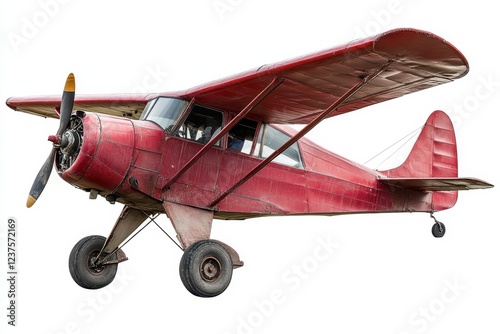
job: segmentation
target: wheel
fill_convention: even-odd
[[[443,237],[446,231],[445,225],[442,223],[438,223],[436,222],[432,227],[432,235],[437,238],[439,238]]]
[[[116,274],[118,264],[97,265],[97,257],[107,239],[101,236],[89,236],[80,240],[73,248],[69,257],[69,271],[74,281],[80,286],[87,289],[98,289],[106,286],[112,282]],[[107,259],[108,261],[116,260],[116,255],[114,254]],[[101,258],[98,260],[102,260],[106,254],[101,254]]]
[[[230,283],[233,269],[231,257],[224,247],[218,243],[211,240],[202,240],[194,243],[186,249],[181,259],[180,264],[179,271],[181,279],[186,289],[194,295],[200,297],[214,297],[224,292]]]

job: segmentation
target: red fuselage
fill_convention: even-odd
[[[202,148],[203,144],[167,134],[161,127],[151,121],[139,121],[86,112],[81,119],[83,124],[83,143],[76,159],[70,167],[59,173],[65,181],[84,190],[93,190],[104,196],[113,195],[119,202],[145,210],[163,211],[162,202],[166,201],[201,208],[213,209],[217,218],[247,218],[265,215],[302,214],[328,214],[438,210],[443,208],[431,208],[432,194],[385,186],[378,181],[379,173],[331,153],[307,140],[299,140],[303,169],[272,162],[212,208],[208,206],[221,194],[241,179],[250,170],[263,160],[257,157],[214,146],[175,182],[165,189],[163,188],[174,174],[181,168]]]

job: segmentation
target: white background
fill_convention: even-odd
[[[427,214],[390,214],[326,217],[301,217],[214,222],[212,236],[236,248],[246,265],[234,272],[232,284],[221,296],[210,299],[195,298],[185,290],[177,274],[181,251],[154,225],[149,226],[123,249],[131,260],[120,264],[116,280],[108,287],[94,292],[80,288],[72,280],[66,267],[70,250],[79,239],[92,233],[107,236],[122,206],[112,206],[101,198],[90,201],[86,193],[73,189],[54,173],[40,200],[29,210],[24,204],[33,179],[52,148],[46,138],[57,131],[58,121],[14,112],[4,105],[0,112],[2,257],[3,275],[7,276],[6,224],[9,217],[16,219],[18,248],[17,327],[7,326],[7,278],[0,279],[1,327],[11,333],[103,333],[107,332],[262,333],[498,333],[500,305],[498,189],[461,192],[456,207],[436,215],[448,228],[443,239],[432,238],[430,231],[433,222]],[[467,3],[428,1],[274,1],[252,0],[152,1],[3,0],[0,6],[2,32],[0,86],[0,101],[12,96],[60,94],[68,72],[75,72],[78,94],[172,91],[182,89],[245,70],[341,44],[397,27],[413,27],[433,32],[454,44],[468,57],[471,69],[465,79],[325,121],[308,136],[334,152],[361,163],[424,123],[434,109],[443,109],[452,116],[457,132],[461,176],[476,176],[498,185],[499,111],[500,71],[498,67],[498,15],[487,1],[476,1]],[[398,165],[406,154],[398,153],[379,169]],[[172,233],[171,225],[164,216],[157,222]]]

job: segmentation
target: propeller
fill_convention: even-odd
[[[62,96],[60,111],[60,121],[59,128],[56,135],[49,136],[48,140],[52,142],[53,146],[50,153],[37,175],[30,190],[26,205],[29,208],[35,203],[43,191],[49,179],[53,166],[56,153],[58,149],[68,144],[63,135],[67,127],[68,127],[74,104],[75,90],[75,78],[72,72],[70,73],[67,78]]]

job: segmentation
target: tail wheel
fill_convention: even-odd
[[[214,297],[224,292],[229,285],[232,277],[233,266],[231,257],[224,247],[215,241],[209,240],[202,240],[194,243],[186,249],[181,259],[179,271],[181,279],[186,289],[194,295],[200,297]]]
[[[444,224],[440,222],[437,222],[433,224],[432,229],[432,234],[435,238],[439,238],[443,237],[446,231],[446,229]]]
[[[74,281],[80,286],[87,289],[98,289],[106,286],[112,282],[117,272],[118,263],[104,264],[102,262],[107,254],[99,254],[107,238],[100,236],[89,236],[80,240],[73,248],[69,257],[69,271]],[[114,254],[105,260],[111,262],[116,260],[116,255]]]
[[[446,231],[445,225],[439,221],[434,217],[434,213],[433,211],[429,213],[432,219],[433,219],[435,223],[433,224],[431,232],[432,232],[432,234],[435,238],[439,238],[443,237]]]

